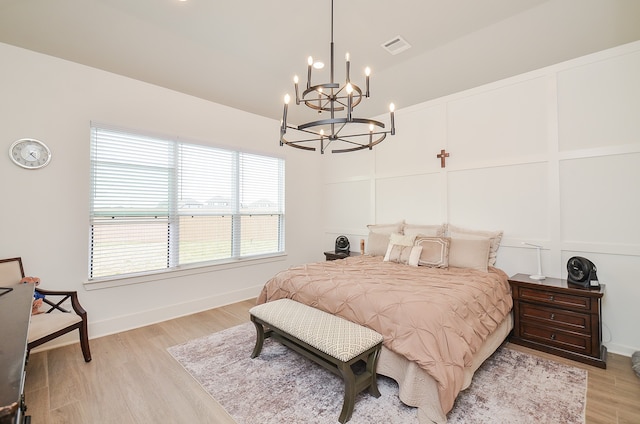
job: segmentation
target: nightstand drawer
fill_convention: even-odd
[[[557,329],[535,325],[531,323],[523,322],[520,326],[521,337],[525,339],[568,350],[574,352],[589,355],[593,353],[591,350],[591,336],[587,335],[574,334]]]
[[[527,300],[545,303],[545,304],[568,308],[584,310],[588,311],[591,310],[591,297],[560,293],[552,291],[538,290],[525,287],[518,287],[519,291],[519,298],[522,300]]]
[[[587,313],[582,313],[530,304],[524,302],[520,305],[519,312],[521,321],[525,322],[534,321],[547,327],[558,327],[587,334],[591,334],[591,316]]]

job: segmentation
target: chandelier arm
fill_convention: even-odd
[[[377,133],[369,133],[351,134],[338,137],[336,139],[343,142],[352,144],[360,146],[369,146],[369,145],[373,146],[377,144],[385,138],[388,132],[381,132]],[[365,144],[361,142],[357,141],[349,140],[349,138],[361,138],[367,136],[371,138],[374,135],[381,135],[381,137],[374,142],[370,141]]]
[[[347,149],[334,149],[333,148],[332,153],[343,153],[356,151],[360,150],[367,149],[371,150],[372,148],[373,147],[383,141],[386,137],[387,132],[383,133],[382,132],[382,137],[381,137],[374,142]],[[347,140],[343,140],[341,141],[345,141]]]
[[[304,97],[310,93],[314,93],[313,92],[317,93],[319,89],[333,89],[340,88],[339,84],[337,83],[328,83],[324,84],[320,84],[310,87],[303,92],[302,97],[304,100]],[[328,97],[330,96],[323,91],[319,93]]]
[[[362,90],[356,84],[350,83],[354,92],[353,97],[357,97],[355,96],[361,97],[362,95]],[[336,98],[348,98],[348,94],[342,97],[339,97],[338,94],[344,90],[346,86],[344,86],[340,88],[340,89],[336,94]]]
[[[380,128],[385,128],[385,124],[381,122],[372,119],[360,118],[354,118],[350,121],[345,118],[330,118],[328,119],[314,121],[299,125],[298,127],[293,129],[302,130],[315,127],[324,125],[354,123],[374,125]]]
[[[287,128],[295,130],[309,134],[311,134],[316,137],[319,137],[319,133],[305,129],[300,129],[297,127],[291,126],[287,126]],[[309,140],[303,140],[305,141],[309,141],[313,139],[307,139]],[[316,140],[318,139],[314,139],[312,140]]]
[[[290,147],[296,148],[309,151],[316,151],[316,148],[312,147],[305,146],[301,146],[296,144],[293,144],[289,142],[284,142],[284,144]]]
[[[318,99],[314,100],[306,100],[304,101],[305,105],[306,106],[313,110],[320,111],[318,112],[324,111],[328,112],[331,111],[331,108],[324,106],[319,106],[313,103],[318,103]],[[334,107],[334,111],[340,111],[344,110],[344,107]]]

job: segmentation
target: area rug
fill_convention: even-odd
[[[169,352],[184,368],[239,424],[336,423],[342,407],[344,385],[340,378],[275,341],[266,339],[261,356],[250,360],[255,341],[255,327],[250,323],[241,325],[169,348]],[[448,422],[455,424],[467,423],[480,424],[513,423],[584,424],[587,378],[586,371],[502,347],[478,370],[470,387],[461,393],[448,417]],[[418,423],[417,410],[401,403],[398,398],[398,387],[394,380],[380,376],[379,381],[380,398],[374,398],[366,392],[358,395],[350,424],[407,424]]]

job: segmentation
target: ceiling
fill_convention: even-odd
[[[275,119],[281,119],[283,94],[293,94],[292,76],[298,73],[303,85],[306,81],[306,61],[309,54],[329,64],[330,44],[331,2],[327,0],[186,0],[0,0],[0,41],[129,77]],[[392,101],[400,108],[611,47],[640,39],[640,1],[633,0],[335,0],[334,28],[336,81],[344,80],[344,56],[347,51],[351,54],[351,79],[364,86],[364,67],[371,67],[371,98],[361,102],[356,116],[381,115]],[[395,56],[382,49],[381,44],[399,35],[413,47]],[[328,65],[322,72],[314,72],[314,83],[328,82]],[[289,122],[295,122],[296,114],[290,109]]]

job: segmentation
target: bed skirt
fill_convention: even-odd
[[[391,351],[383,346],[377,368],[377,373],[393,379],[399,384],[399,399],[408,406],[418,407],[418,419],[420,424],[443,424],[447,422],[446,415],[449,411],[442,411],[441,405],[438,396],[437,382],[415,363]],[[512,314],[508,314],[506,318],[488,338],[474,355],[472,366],[466,369],[465,368],[463,390],[469,387],[474,373],[486,359],[492,355],[505,340],[513,327],[513,321]]]

